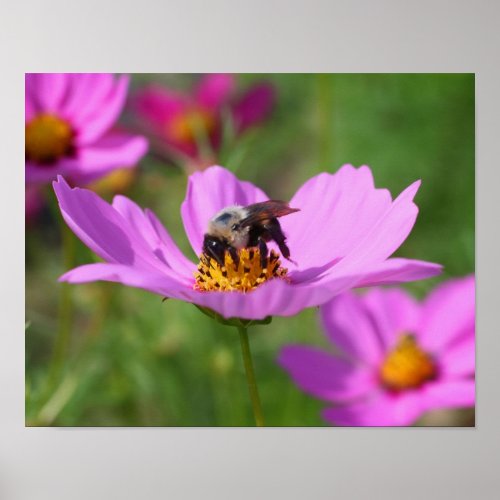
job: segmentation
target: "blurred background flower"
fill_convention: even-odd
[[[41,193],[39,188],[35,186],[26,186],[25,191],[25,220],[26,224],[30,224],[35,222],[43,207],[44,203],[43,197]]]
[[[201,77],[193,90],[181,92],[168,87],[155,84],[145,86],[135,93],[132,103],[141,130],[151,137],[152,143],[157,152],[175,160],[190,171],[201,169],[219,162],[219,152],[223,142],[241,134],[250,127],[258,124],[267,118],[272,110],[275,100],[275,87],[268,82],[255,83],[242,94],[236,95],[236,77],[229,74],[208,74]]]
[[[412,424],[427,411],[445,408],[462,408],[475,406],[475,297],[474,276],[449,281],[437,287],[420,305],[405,291],[394,289],[388,290],[374,289],[360,297],[348,292],[321,307],[322,324],[328,339],[339,352],[333,353],[307,346],[291,345],[284,347],[279,356],[279,362],[303,391],[336,405],[323,411],[324,418],[334,424],[344,426],[404,426]]]
[[[138,174],[137,168],[117,168],[110,173],[86,185],[87,188],[105,197],[109,197],[115,194],[128,192],[137,180]]]
[[[126,133],[113,129],[125,103],[128,86],[128,76],[115,77],[111,74],[104,73],[69,74],[63,73],[28,73],[25,78],[25,136],[26,182],[30,184],[35,183],[46,183],[54,180],[57,174],[65,175],[73,184],[84,184],[103,176],[118,167],[133,167],[147,151],[147,141],[143,137]]]

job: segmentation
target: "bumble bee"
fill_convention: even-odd
[[[268,248],[266,242],[273,241],[277,244],[282,254],[286,259],[290,260],[290,251],[286,243],[286,238],[282,231],[278,218],[296,212],[301,209],[291,208],[286,202],[275,200],[269,200],[264,202],[256,203],[245,207],[239,206],[228,206],[216,214],[210,219],[207,232],[204,237],[203,246],[203,252],[208,256],[213,258],[223,267],[225,252],[228,251],[235,263],[239,262],[238,250],[243,248],[258,247],[260,254],[262,267],[266,266],[268,254]]]

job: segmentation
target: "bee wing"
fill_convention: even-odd
[[[281,217],[298,211],[301,209],[292,208],[285,202],[277,200],[270,200],[250,205],[244,208],[248,214],[240,223],[241,227],[249,226],[255,223],[265,221],[274,218]]]

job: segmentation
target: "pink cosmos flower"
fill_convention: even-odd
[[[412,200],[420,183],[416,181],[393,201],[387,190],[375,189],[369,167],[355,168],[347,164],[334,174],[323,173],[307,181],[291,199],[290,204],[301,211],[280,219],[294,263],[286,261],[287,268],[282,267],[278,253],[273,249],[266,268],[262,269],[258,249],[240,250],[240,263],[236,266],[226,252],[225,268],[202,256],[198,265],[183,255],[157,217],[149,209],[143,210],[124,196],[116,196],[110,206],[94,193],[83,189],[71,189],[61,177],[53,184],[64,219],[79,238],[106,262],[85,265],[72,270],[61,277],[62,281],[77,283],[105,280],[145,289],[162,296],[187,301],[214,311],[226,318],[262,319],[273,315],[290,316],[307,307],[323,304],[339,293],[352,288],[422,279],[440,273],[441,266],[427,262],[389,257],[404,241],[414,224],[418,210]],[[201,256],[203,239],[210,218],[223,208],[233,205],[244,206],[269,199],[264,192],[249,182],[241,181],[222,167],[215,166],[189,177],[186,197],[182,205],[181,213],[187,235],[196,256]]]
[[[197,168],[209,166],[214,157],[206,158],[206,152],[200,151],[199,145],[200,139],[197,134],[208,140],[209,146],[215,153],[221,144],[223,112],[227,111],[231,115],[236,134],[240,134],[251,126],[263,121],[269,114],[275,101],[275,94],[273,86],[267,83],[256,84],[239,98],[234,98],[235,78],[229,74],[209,74],[202,77],[192,94],[183,94],[159,85],[151,85],[137,92],[132,103],[144,129],[153,137],[158,150],[174,157],[179,155],[197,163]]]
[[[331,423],[343,426],[403,426],[412,424],[424,413],[432,409],[469,407],[475,404],[475,319],[474,276],[449,281],[439,286],[420,304],[404,291],[396,289],[374,289],[360,297],[349,291],[321,307],[321,318],[328,340],[343,353],[340,357],[316,348],[303,346],[286,346],[280,353],[279,362],[288,372],[298,386],[310,394],[336,405],[323,411],[324,418]]]
[[[142,136],[135,136],[112,130],[125,102],[128,85],[128,76],[123,76],[116,78],[109,74],[81,74],[46,73],[42,74],[25,74],[25,133],[26,179],[28,183],[44,183],[54,180],[59,173],[75,183],[82,184],[96,179],[118,167],[133,167],[147,150],[147,141]]]

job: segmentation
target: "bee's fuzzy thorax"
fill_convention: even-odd
[[[234,225],[239,223],[248,215],[248,211],[244,207],[235,205],[235,206],[226,207],[215,215],[209,222],[208,227],[208,234],[215,237],[223,239],[236,248],[242,248],[246,246],[248,242],[248,235],[249,229],[248,227],[235,231],[233,228]]]

